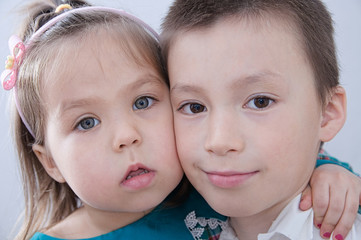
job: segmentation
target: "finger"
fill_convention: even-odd
[[[347,235],[351,229],[356,218],[359,205],[357,201],[359,200],[359,197],[352,191],[348,191],[347,194],[345,207],[341,217],[334,230],[333,239],[337,240],[341,240],[346,238]]]
[[[308,184],[307,186],[302,193],[300,204],[299,206],[302,211],[304,211],[310,209],[312,206],[312,193],[311,188]]]
[[[312,190],[313,194],[312,193],[313,197],[312,202],[314,214],[314,225],[318,228],[320,228],[322,224],[325,214],[326,216],[327,209],[329,205],[329,199],[330,195],[329,190],[329,186],[327,185],[320,185],[316,190]]]
[[[323,237],[329,238],[334,230],[336,225],[339,221],[340,220],[345,207],[346,200],[345,197],[347,193],[345,189],[344,190],[342,186],[334,186],[330,189],[329,202],[328,208],[321,225],[320,234]]]

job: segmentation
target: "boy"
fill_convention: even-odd
[[[298,210],[299,195],[309,181],[318,152],[323,142],[331,140],[343,126],[346,115],[346,102],[345,91],[338,83],[338,69],[333,38],[332,19],[321,1],[293,0],[244,1],[176,1],[163,23],[162,43],[169,74],[178,153],[185,172],[190,181],[213,208],[220,213],[230,216],[230,226],[221,235],[222,239],[259,239],[320,239],[318,230],[312,226],[313,210],[302,213]],[[359,214],[354,226],[346,239],[356,239],[361,229]],[[339,240],[346,238],[344,231],[336,229],[333,238]],[[327,239],[332,233],[321,229],[321,235]],[[351,212],[357,212],[356,208],[352,206]]]

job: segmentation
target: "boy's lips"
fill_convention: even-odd
[[[244,172],[239,172],[229,171],[221,172],[216,171],[212,172],[205,172],[210,182],[214,185],[221,188],[231,188],[236,187],[243,184],[245,182],[250,178],[257,174],[260,171]]]
[[[121,185],[125,186],[131,189],[137,190],[146,187],[151,183],[155,176],[155,171],[152,170],[148,168],[141,164],[130,165],[129,167],[122,181],[121,180]]]

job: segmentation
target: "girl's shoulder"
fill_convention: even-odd
[[[62,239],[52,237],[43,233],[37,232],[36,232],[30,240],[60,240]]]

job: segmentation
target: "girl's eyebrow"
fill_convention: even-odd
[[[87,106],[99,104],[103,101],[105,100],[100,97],[94,96],[88,96],[90,97],[86,97],[77,99],[71,99],[67,100],[62,103],[61,103],[58,114],[59,113],[61,115],[73,109],[80,108]],[[149,75],[147,74],[138,80],[133,83],[129,84],[129,89],[137,89],[144,85],[160,85],[164,84],[162,80],[159,78],[150,74]]]
[[[153,75],[154,74],[146,74],[146,75],[142,77],[137,81],[132,84],[131,85],[132,88],[136,89],[142,86],[142,85],[149,84],[153,84],[160,85],[165,84],[163,80],[158,77]]]
[[[60,107],[59,114],[60,115],[61,115],[73,109],[80,108],[91,105],[98,104],[101,102],[101,99],[97,97],[88,97],[90,98],[85,98],[72,100],[63,102]]]

